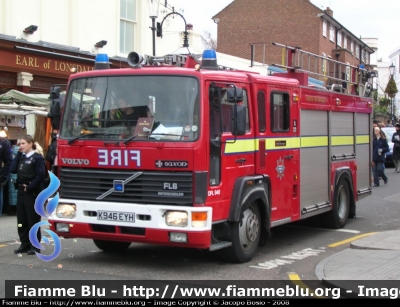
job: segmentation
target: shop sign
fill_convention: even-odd
[[[41,69],[42,70],[48,70],[58,72],[65,72],[70,74],[72,68],[76,68],[78,72],[82,72],[89,71],[93,70],[94,66],[90,66],[81,64],[71,63],[63,61],[48,59],[46,59],[30,56],[15,54],[15,64],[18,66]]]

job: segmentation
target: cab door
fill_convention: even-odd
[[[214,201],[213,212],[214,219],[226,219],[228,216],[235,183],[237,178],[254,175],[254,162],[255,142],[250,120],[249,111],[250,101],[248,85],[234,82],[226,83],[213,82],[210,86],[212,88],[209,100],[210,132],[209,151],[210,155],[209,160],[209,171],[210,177],[207,201]],[[246,107],[246,131],[244,135],[238,136],[233,136],[231,124],[234,114],[233,110],[234,104],[227,101],[226,90],[234,86],[243,90],[243,101],[238,103]]]
[[[297,97],[291,88],[278,87],[280,88],[269,87],[266,93],[267,106],[266,109],[267,115],[266,117],[267,121],[266,130],[264,134],[266,140],[265,147],[265,169],[271,180],[272,202],[272,213],[271,217],[272,225],[277,225],[295,220],[299,218],[299,160],[299,155],[300,141],[298,135],[298,106]]]

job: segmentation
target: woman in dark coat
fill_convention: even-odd
[[[385,153],[389,151],[389,146],[386,137],[384,133],[380,127],[374,127],[373,150],[373,162],[372,169],[374,180],[374,187],[379,187],[379,177],[383,178],[384,184],[387,184],[388,180],[387,176],[386,176],[384,171]]]
[[[11,163],[10,172],[17,174],[16,185],[18,190],[17,195],[17,214],[18,232],[21,242],[21,246],[13,252],[17,254],[27,252],[28,255],[34,255],[36,251],[40,254],[40,250],[32,246],[30,241],[29,234],[30,229],[37,223],[41,221],[41,217],[35,210],[34,206],[36,198],[41,190],[41,186],[45,178],[45,165],[43,156],[35,152],[36,147],[34,139],[29,134],[20,139],[20,149],[16,156]],[[37,234],[38,242],[41,241],[40,229]]]
[[[392,139],[393,144],[394,142],[393,149],[393,153],[392,158],[394,163],[395,169],[396,172],[400,173],[400,125],[398,122],[395,126],[396,132],[393,134]]]

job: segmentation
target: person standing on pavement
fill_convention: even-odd
[[[393,148],[393,153],[392,157],[394,164],[396,173],[400,173],[400,123],[397,123],[395,126],[396,131],[392,136],[392,142],[394,143]]]
[[[57,147],[58,131],[54,129],[51,135],[51,140],[52,138],[50,145],[48,146],[47,153],[45,159],[45,160],[49,162],[50,166],[49,169],[52,171],[54,164],[56,160],[57,152]]]
[[[9,215],[16,215],[17,195],[18,190],[16,188],[15,190],[15,185],[17,177],[17,174],[11,174],[10,172],[9,189],[9,209],[7,213]],[[20,140],[18,140],[16,144],[12,146],[12,158],[14,159],[18,153],[20,147],[19,144]]]
[[[41,191],[41,186],[45,178],[45,165],[43,156],[35,152],[36,148],[35,142],[32,136],[26,135],[20,139],[20,149],[13,161],[11,162],[10,173],[17,173],[16,185],[18,189],[17,198],[17,216],[18,232],[21,244],[19,248],[13,251],[16,254],[27,252],[28,255],[33,255],[40,250],[32,246],[29,239],[29,232],[32,227],[41,220],[41,216],[36,212],[34,206],[36,198]],[[39,243],[41,240],[41,233],[39,228],[37,235],[38,241]]]
[[[1,168],[0,175],[0,216],[2,215],[3,207],[3,191],[4,187],[7,183],[9,178],[10,169],[10,165],[12,160],[11,146],[9,141],[7,138],[6,132],[3,129],[0,133],[0,170]]]
[[[374,127],[373,150],[373,154],[372,169],[374,180],[374,187],[379,187],[379,177],[383,178],[384,184],[387,184],[388,180],[387,176],[386,176],[384,171],[385,153],[389,151],[388,143],[384,132],[378,127]]]

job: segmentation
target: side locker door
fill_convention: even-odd
[[[299,151],[300,143],[298,135],[299,127],[298,101],[295,101],[298,97],[291,88],[279,88],[269,87],[266,97],[268,101],[267,108],[266,163],[267,172],[271,180],[272,202],[272,226],[299,219],[299,212]]]
[[[371,154],[370,127],[372,126],[371,122],[371,118],[370,114],[362,113],[356,113],[356,123],[355,127],[356,137],[356,153],[357,165],[356,190],[359,194],[357,199],[359,200],[366,196],[370,195],[371,191],[370,187],[371,185],[371,163],[372,159]]]

